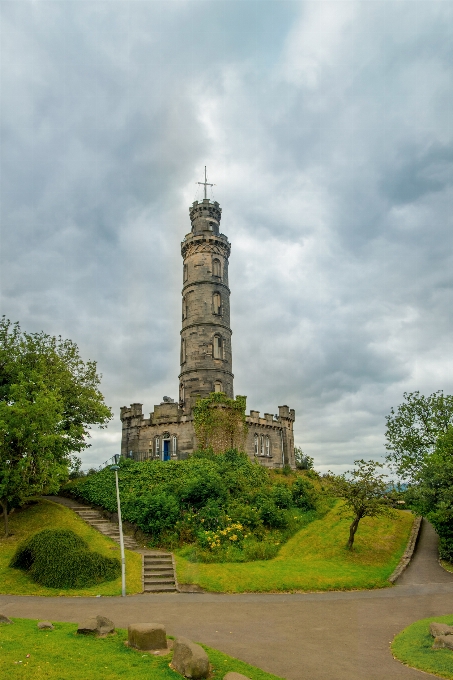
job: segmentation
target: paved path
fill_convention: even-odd
[[[398,580],[398,585],[420,584],[433,583],[453,583],[453,573],[449,573],[441,567],[438,561],[438,537],[433,527],[427,520],[423,519],[415,552],[410,564]]]
[[[165,623],[169,634],[186,636],[214,647],[289,680],[421,680],[428,675],[405,667],[393,659],[389,650],[389,644],[395,634],[417,619],[453,613],[453,575],[446,574],[447,579],[429,582],[429,578],[441,578],[435,567],[437,563],[436,545],[430,537],[429,524],[424,524],[413,565],[403,576],[409,583],[382,590],[278,595],[270,594],[219,595],[213,594],[172,594],[138,595],[125,598],[57,598],[0,596],[0,611],[6,615],[77,622],[86,616],[100,613],[110,617],[118,627],[126,627],[127,623],[151,621]]]

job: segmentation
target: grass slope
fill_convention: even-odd
[[[25,678],[36,680],[88,680],[99,677],[103,680],[175,680],[179,675],[169,668],[170,655],[161,657],[152,656],[129,648],[123,645],[128,636],[125,630],[118,629],[114,635],[103,638],[95,638],[76,635],[77,625],[66,623],[54,623],[55,631],[38,631],[35,620],[21,619],[13,619],[14,624],[0,626],[0,677],[6,677],[10,680],[21,680]],[[220,680],[229,670],[244,674],[252,680],[280,680],[276,677],[257,668],[203,645],[208,655],[214,671],[213,677]]]
[[[11,535],[7,538],[0,536],[0,594],[54,596],[59,595],[72,596],[121,595],[121,576],[116,580],[81,589],[61,589],[47,588],[36,583],[23,571],[9,568],[8,564],[16,550],[18,544],[28,537],[43,529],[52,528],[60,528],[71,529],[86,541],[91,549],[109,557],[120,557],[119,546],[112,540],[104,536],[88,525],[71,510],[63,506],[44,500],[40,500],[35,504],[16,511],[10,516],[10,527]],[[127,594],[142,592],[141,563],[141,555],[126,550],[126,566]]]
[[[326,590],[369,589],[389,586],[388,578],[396,566],[405,548],[413,522],[413,515],[406,511],[397,511],[397,519],[381,518],[372,519],[366,518],[361,521],[356,537],[353,552],[347,551],[346,545],[350,520],[340,515],[340,502],[321,519],[313,521],[289,540],[281,549],[277,557],[271,560],[234,564],[230,563],[204,564],[190,562],[176,553],[177,575],[180,583],[197,584],[208,591],[223,592],[319,591]]]
[[[406,665],[438,676],[444,678],[453,679],[453,651],[446,649],[432,650],[433,639],[429,632],[429,624],[433,621],[445,623],[449,625],[453,625],[453,615],[427,618],[416,622],[407,627],[394,638],[391,647],[394,657]]]

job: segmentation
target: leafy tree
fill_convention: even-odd
[[[25,498],[39,493],[56,491],[62,479],[66,478],[71,462],[77,466],[77,460],[72,460],[74,453],[78,453],[88,446],[90,425],[97,424],[102,428],[113,417],[110,408],[106,406],[99,388],[100,378],[96,372],[96,362],[83,362],[76,344],[69,340],[49,336],[42,332],[29,334],[21,331],[19,324],[13,324],[4,317],[0,322],[0,504],[3,511],[5,534],[8,535],[8,513],[13,504],[20,504]]]
[[[335,495],[345,501],[344,512],[352,516],[353,520],[349,529],[348,549],[352,549],[355,536],[360,520],[366,517],[375,517],[383,515],[394,515],[387,495],[388,484],[385,480],[387,475],[377,472],[378,468],[382,468],[383,464],[375,461],[355,460],[356,469],[348,471],[342,475],[332,476],[331,481],[332,490]]]
[[[427,397],[421,395],[418,391],[411,393],[404,393],[404,401],[395,412],[393,407],[389,416],[387,416],[386,447],[389,452],[387,456],[387,461],[392,464],[400,477],[404,479],[413,479],[417,474],[426,456],[434,451],[439,436],[447,432],[449,426],[453,425],[453,395],[444,395],[442,389]]]
[[[298,469],[306,470],[313,469],[314,465],[314,459],[311,457],[303,453],[302,447],[295,447],[294,450],[296,466],[297,470]]]
[[[425,458],[415,478],[414,485],[410,487],[407,493],[408,500],[413,508],[431,522],[435,528],[440,538],[439,547],[440,557],[453,563],[453,426],[450,426],[445,433],[438,437],[434,452]]]

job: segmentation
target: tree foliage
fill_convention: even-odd
[[[387,496],[388,484],[385,480],[387,475],[376,472],[384,465],[373,460],[367,461],[362,459],[354,461],[357,468],[338,476],[333,476],[331,480],[332,490],[335,495],[345,501],[344,512],[352,516],[353,520],[350,526],[349,537],[347,545],[348,549],[352,549],[355,536],[360,520],[366,517],[375,517],[383,515],[394,515]]]
[[[307,470],[313,469],[314,465],[314,459],[304,453],[301,447],[294,447],[294,452],[296,465],[296,469]]]
[[[386,447],[389,452],[387,456],[387,461],[392,464],[400,477],[404,479],[413,479],[417,474],[426,456],[434,451],[439,436],[446,433],[448,429],[453,423],[453,395],[444,395],[442,389],[426,397],[417,391],[410,393],[404,393],[404,401],[395,412],[393,408],[387,419],[386,437],[387,441]]]
[[[217,392],[198,400],[193,410],[194,422],[194,427],[200,449],[212,448],[215,453],[221,453],[234,448],[242,449],[247,432],[246,417],[245,418],[246,396],[238,396],[234,399],[229,398],[222,392]]]
[[[414,479],[414,483],[407,492],[407,497],[410,504],[419,514],[425,516],[434,526],[439,536],[439,553],[441,558],[453,562],[453,426],[450,426],[445,433],[439,436],[433,453],[424,459]]]
[[[32,495],[58,489],[60,482],[66,475],[71,462],[71,454],[78,453],[88,446],[90,425],[96,424],[103,427],[113,415],[105,403],[99,388],[100,378],[96,372],[96,363],[91,361],[85,362],[81,359],[77,345],[71,341],[49,336],[44,333],[28,333],[21,331],[19,324],[13,324],[4,317],[0,322],[0,500],[5,523],[5,533],[8,534],[8,511],[12,504],[20,504],[23,499]]]

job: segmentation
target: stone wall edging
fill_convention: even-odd
[[[388,579],[393,584],[401,575],[410,563],[415,549],[419,534],[422,520],[422,516],[417,516],[414,520],[408,542],[405,550],[397,566]]]

